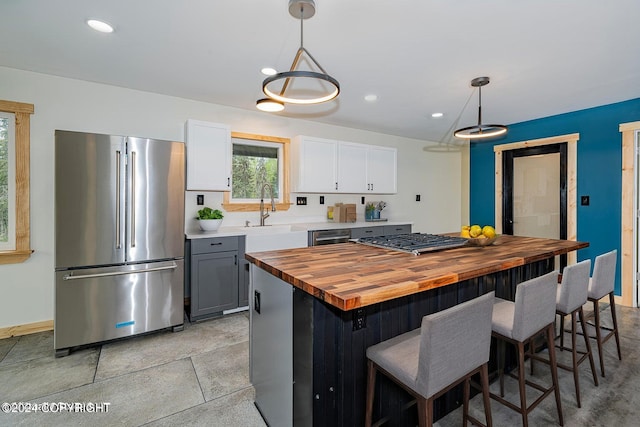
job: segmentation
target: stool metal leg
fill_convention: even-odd
[[[576,330],[577,328],[576,313],[574,310],[571,314],[571,325],[572,355],[572,369],[574,380],[574,385],[575,387],[577,404],[578,408],[581,408],[580,390],[579,383],[578,361],[577,348],[577,339]]]
[[[581,306],[579,310],[580,321],[582,330],[582,334],[584,339],[590,364],[590,368],[592,373],[595,387],[599,385],[595,367],[593,354],[588,335],[587,336],[586,322],[583,309]]]
[[[367,387],[366,402],[365,425],[366,427],[370,427],[372,423],[372,418],[374,398],[375,388],[375,384],[377,371],[373,363],[369,359],[368,364]]]
[[[518,341],[517,345],[518,359],[518,376],[520,400],[520,410],[522,418],[523,423],[523,427],[528,427],[527,403],[526,400],[525,377],[525,354],[524,343]]]
[[[605,376],[604,359],[603,357],[602,344],[601,328],[600,323],[599,300],[593,300],[594,313],[595,317],[595,325],[596,339],[598,350],[601,372],[603,379]]]
[[[560,393],[558,382],[557,368],[557,364],[555,351],[554,334],[554,329],[553,324],[550,324],[547,329],[547,343],[549,350],[549,356],[552,379],[554,390],[558,414],[559,420],[559,424],[563,427],[563,418],[561,402]]]
[[[615,341],[616,339],[617,351],[619,360],[622,360],[621,355],[620,341],[619,337],[617,320],[616,313],[614,295],[612,291],[609,295],[610,305],[611,314],[612,318],[614,333]]]

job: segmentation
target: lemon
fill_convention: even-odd
[[[469,231],[470,236],[473,238],[475,238],[482,234],[482,228],[478,225],[472,225]]]
[[[469,233],[469,230],[467,230],[463,229],[460,234],[461,237],[465,238],[469,238],[471,237]]]
[[[487,225],[482,228],[482,235],[486,237],[487,238],[492,238],[496,237],[496,232],[494,228],[491,226]]]
[[[463,225],[461,228],[462,231],[467,230],[467,231],[470,230],[470,226],[468,225]]]

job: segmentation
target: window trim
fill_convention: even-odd
[[[257,141],[276,143],[282,144],[282,193],[279,201],[276,205],[276,209],[282,211],[286,211],[290,209],[289,170],[289,155],[290,139],[286,138],[270,136],[252,134],[237,132],[231,132],[231,138],[243,139]],[[231,203],[230,191],[223,192],[223,201],[222,205],[223,209],[229,212],[252,212],[260,210],[260,203]]]
[[[30,183],[30,115],[34,113],[34,105],[30,104],[4,100],[0,100],[0,111],[15,114],[15,187],[16,225],[15,231],[16,235],[15,250],[0,251],[0,264],[21,263],[30,257],[33,251],[30,247],[30,199],[29,195]]]

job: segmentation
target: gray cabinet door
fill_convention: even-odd
[[[389,235],[406,234],[411,233],[411,228],[412,228],[411,224],[405,224],[401,225],[385,225],[384,228],[384,235]]]
[[[229,251],[227,252],[217,252],[201,254],[195,254],[191,256],[191,319],[195,320],[215,314],[220,314],[225,310],[236,308],[238,304],[238,251]]]
[[[375,236],[379,236],[384,234],[384,226],[373,226],[371,227],[363,227],[353,228],[351,232],[351,238],[371,237]]]

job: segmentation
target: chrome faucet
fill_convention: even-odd
[[[264,183],[261,190],[260,211],[260,226],[265,226],[265,219],[270,216],[268,209],[266,211],[265,208],[264,203],[265,187],[269,187],[270,196],[271,200],[271,211],[274,212],[276,211],[276,207],[275,203],[273,190],[271,185],[267,183]]]

